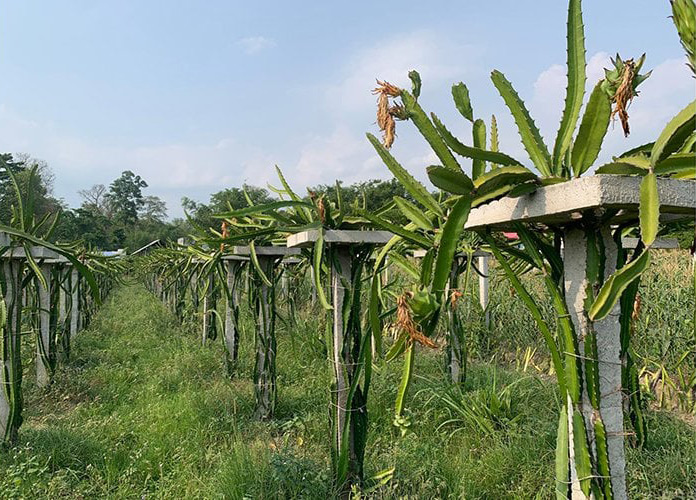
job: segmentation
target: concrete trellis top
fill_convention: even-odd
[[[490,257],[491,253],[478,249],[473,253],[473,257]],[[424,258],[426,254],[426,250],[420,249],[413,251],[412,256],[415,258]],[[455,256],[460,257],[464,257],[468,255],[465,253],[460,253]]]
[[[334,245],[368,244],[377,245],[385,245],[394,235],[390,232],[386,231],[352,230],[324,230],[323,235],[324,242]],[[319,236],[319,230],[310,230],[297,233],[292,235],[287,238],[287,247],[305,247],[312,246],[317,240]]]
[[[299,255],[301,250],[279,246],[268,246],[256,246],[255,251],[258,256],[272,256],[279,257],[293,255]],[[234,256],[250,256],[250,246],[233,246],[229,248]]]
[[[40,246],[32,246],[30,249],[31,257],[43,261],[44,263],[57,264],[69,264],[69,260],[56,252],[47,248]],[[0,258],[26,259],[27,257],[24,247],[13,247],[1,254],[0,253]],[[6,233],[0,231],[0,247],[11,247],[11,237]]]
[[[590,176],[540,188],[533,193],[515,198],[506,197],[472,210],[470,214],[465,228],[471,230],[482,229],[486,227],[505,228],[512,222],[521,221],[563,224],[580,218],[580,211],[597,208],[613,208],[622,210],[615,218],[616,221],[637,218],[642,177],[632,176],[604,175]],[[657,180],[661,213],[694,216],[696,209],[696,181],[664,178]]]
[[[650,246],[651,249],[678,249],[679,245],[678,240],[673,238],[657,238]],[[625,249],[636,249],[639,239],[630,237],[622,238],[622,247]]]
[[[223,261],[243,261],[245,262],[249,260],[249,258],[244,256],[238,255],[225,255],[221,257],[222,262]]]
[[[48,258],[42,261],[48,264],[59,264],[63,265],[66,264],[70,266],[72,266],[72,265],[68,259],[61,255],[60,255],[56,258]]]
[[[30,254],[32,258],[52,263],[68,262],[65,258],[56,252],[44,247],[38,246],[32,246],[30,249]],[[24,247],[15,247],[4,252],[0,257],[4,258],[19,259],[26,259],[27,255]]]

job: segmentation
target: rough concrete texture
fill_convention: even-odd
[[[608,455],[614,499],[626,499],[624,435],[622,398],[620,325],[619,321],[620,309],[618,303],[606,318],[591,323],[583,307],[587,296],[586,259],[587,244],[584,232],[578,229],[572,229],[565,233],[564,256],[564,281],[566,302],[578,342],[578,353],[584,353],[584,339],[593,327],[596,333],[600,394],[599,411],[606,430]],[[596,456],[596,447],[593,429],[595,417],[583,379],[583,390],[582,399],[578,409],[583,415],[592,454]],[[616,270],[614,264],[617,259],[617,249],[608,226],[601,229],[605,250],[606,263],[604,280]],[[580,356],[581,373],[586,373],[586,359]],[[572,442],[572,426],[568,440]],[[573,484],[573,494],[577,491],[577,485]]]
[[[383,245],[387,243],[394,235],[387,231],[371,231],[349,230],[324,230],[323,235],[324,242],[336,245],[366,244]],[[287,247],[305,247],[312,246],[319,236],[319,230],[309,230],[292,235],[287,238]]]
[[[278,246],[256,246],[255,251],[257,255],[274,256],[299,255],[301,250]],[[233,255],[246,256],[250,255],[250,246],[234,246],[230,249]]]
[[[238,255],[225,255],[221,257],[222,262],[223,261],[245,261],[243,262],[249,261],[249,258],[244,256]]]
[[[276,352],[275,323],[275,288],[262,282],[259,287],[257,304],[256,353],[254,372],[256,411],[255,416],[261,420],[272,419],[275,409],[277,395],[276,380]],[[261,270],[268,276],[272,276],[274,272],[273,260],[270,255],[265,255],[258,260]]]
[[[479,257],[477,258],[486,257],[491,257],[491,253],[478,249],[473,253],[473,257]],[[418,249],[413,251],[412,256],[415,258],[423,258],[426,254],[426,250],[422,249]],[[465,253],[461,253],[456,255],[462,257],[468,255]]]
[[[30,249],[31,256],[35,259],[49,259],[57,261],[63,260],[67,260],[59,254],[47,248],[39,246],[32,246]],[[24,247],[19,247],[8,250],[0,256],[2,258],[25,259],[27,255]],[[3,246],[1,242],[0,246]]]
[[[351,352],[345,349],[344,333],[345,329],[344,320],[344,303],[346,290],[350,291],[352,259],[348,247],[342,246],[336,251],[336,262],[332,265],[331,276],[333,314],[333,328],[331,356],[333,366],[335,386],[334,393],[335,401],[330,410],[335,427],[335,444],[336,450],[341,450],[345,438],[352,442],[354,438],[352,431],[344,434],[349,409],[348,404],[348,397],[350,382],[348,376],[352,371],[350,364],[352,363]]]
[[[51,289],[52,285],[51,280],[51,266],[47,264],[42,264],[40,269],[47,286],[45,287],[40,282],[38,286],[39,292],[40,309],[39,313],[40,323],[39,328],[40,342],[36,343],[37,352],[36,355],[36,382],[39,387],[46,387],[50,382],[50,367],[46,365],[44,355],[48,356],[50,349],[50,333]]]
[[[501,228],[509,227],[510,222],[518,221],[563,223],[578,218],[578,212],[593,208],[617,208],[625,210],[631,216],[637,216],[637,208],[639,204],[639,189],[642,178],[635,176],[595,175],[540,188],[533,193],[516,198],[506,197],[475,209],[471,211],[465,228],[473,230],[493,226]],[[658,189],[661,213],[693,215],[696,211],[696,180],[658,179]]]
[[[611,474],[611,483],[615,500],[627,499],[627,494],[625,474],[626,463],[624,445],[624,432],[621,351],[620,332],[620,306],[618,302],[613,309],[603,320],[594,322],[594,328],[596,332],[600,394],[600,414],[606,430],[608,455]],[[602,232],[606,260],[604,282],[615,272],[618,249],[612,237],[610,227],[603,227]]]
[[[71,308],[70,331],[70,337],[73,338],[77,333],[79,329],[78,320],[79,322],[79,312],[80,308],[79,299],[79,275],[76,269],[71,269],[70,286],[72,287],[71,294]]]
[[[651,249],[678,249],[679,245],[678,240],[673,238],[657,238],[650,246]],[[622,239],[622,247],[625,249],[636,249],[639,239],[640,238],[633,238],[627,237]]]
[[[481,274],[479,277],[479,299],[481,307],[484,312],[484,318],[485,324],[488,328],[490,325],[490,310],[488,309],[489,295],[489,260],[490,256],[486,255],[477,257],[478,263],[478,268]]]
[[[227,260],[224,265],[226,272],[226,282],[228,291],[225,295],[226,298],[225,305],[224,341],[227,352],[227,361],[228,371],[232,368],[238,357],[239,332],[234,310],[239,302],[238,297],[239,292],[236,288],[235,277],[235,273],[240,265],[239,261]]]

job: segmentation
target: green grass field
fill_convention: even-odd
[[[302,310],[298,326],[289,331],[279,322],[278,375],[279,395],[276,420],[262,424],[253,419],[252,365],[253,325],[244,323],[240,372],[233,382],[226,378],[221,343],[202,348],[196,324],[178,325],[166,308],[139,284],[116,289],[88,329],[76,338],[73,359],[61,368],[51,389],[39,391],[27,380],[26,412],[18,446],[0,455],[0,498],[331,498],[328,426],[328,368],[319,339],[324,325],[320,311]],[[399,362],[380,366],[375,373],[369,407],[370,428],[366,461],[368,478],[393,468],[393,476],[386,481],[371,480],[362,496],[376,498],[552,498],[555,437],[559,405],[551,377],[514,371],[514,364],[480,358],[471,363],[469,379],[463,390],[453,390],[444,381],[440,352],[420,350],[417,359],[417,377],[408,403],[413,430],[403,438],[391,424],[394,398],[400,374]],[[696,494],[696,431],[685,417],[671,411],[648,411],[649,441],[645,450],[628,449],[628,482],[633,498],[687,498]],[[500,345],[503,332],[494,326],[491,343]]]

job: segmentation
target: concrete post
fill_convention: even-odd
[[[224,262],[226,273],[227,293],[225,311],[224,341],[226,349],[226,364],[229,376],[234,376],[238,356],[239,336],[237,310],[238,305],[236,298],[237,293],[236,286],[236,277],[237,271],[240,265],[238,261],[228,260]]]
[[[289,282],[287,274],[288,270],[287,269],[287,265],[285,265],[285,269],[283,269],[283,272],[281,276],[280,283],[280,289],[282,294],[287,294],[289,290],[288,282],[289,284]]]
[[[53,370],[51,360],[54,354],[51,343],[51,303],[52,281],[51,264],[42,263],[40,266],[41,273],[46,283],[46,287],[39,281],[38,285],[39,295],[39,330],[36,343],[36,379],[38,387],[44,387],[50,384]]]
[[[606,431],[609,466],[611,474],[611,486],[616,500],[627,499],[626,485],[622,393],[622,373],[620,327],[620,307],[618,303],[605,319],[593,322],[588,317],[585,308],[587,293],[586,261],[587,257],[587,242],[584,231],[579,229],[571,229],[565,232],[564,245],[564,278],[566,302],[574,327],[578,344],[578,353],[584,353],[584,338],[594,330],[597,341],[597,357],[599,380],[599,412]],[[578,409],[583,415],[591,452],[596,458],[596,446],[594,436],[595,411],[590,402],[585,383],[583,386],[583,395]],[[617,248],[609,227],[602,227],[599,235],[603,240],[605,258],[604,281],[616,270]],[[572,486],[573,498],[585,498],[580,489],[577,476],[573,475],[573,482]],[[580,356],[578,360],[583,374],[587,373],[588,364],[595,361]],[[573,445],[572,425],[569,429],[569,446]],[[575,471],[574,457],[571,453],[571,473]],[[570,403],[568,410],[573,411]]]
[[[267,420],[273,417],[276,401],[276,357],[275,314],[274,257],[265,255],[258,255],[258,261],[262,271],[272,282],[271,287],[259,279],[257,290],[258,295],[256,304],[257,310],[256,355],[254,375],[256,407],[256,417],[261,420]]]
[[[70,331],[70,339],[74,338],[78,331],[79,327],[80,306],[79,281],[79,275],[77,270],[73,268],[71,271],[70,279],[71,289],[71,308]]]
[[[315,303],[316,305],[317,295],[317,291],[315,285],[315,277],[314,268],[313,266],[309,266],[311,284],[310,288],[311,292],[311,301],[312,307]]]
[[[479,299],[481,307],[484,312],[484,319],[486,327],[490,329],[490,311],[488,310],[489,296],[489,256],[482,256],[478,257],[478,266],[480,273],[485,276],[479,276]]]
[[[360,388],[354,394],[352,403],[348,401],[350,387],[356,375],[357,366],[353,351],[355,344],[361,340],[353,338],[354,333],[350,326],[344,323],[345,304],[350,302],[352,291],[352,282],[353,262],[350,245],[336,245],[331,249],[332,255],[331,279],[333,327],[331,358],[334,380],[333,394],[330,411],[334,444],[334,450],[342,450],[345,445],[348,450],[348,462],[345,483],[337,486],[342,487],[341,498],[349,498],[351,485],[362,482],[362,455],[365,449],[360,449],[364,444],[358,435],[360,421],[367,422],[367,410],[363,403]]]
[[[63,280],[65,279],[65,271],[62,265],[59,269],[59,281],[57,284],[58,288],[59,286],[58,303],[59,310],[58,315],[58,324],[60,325],[61,333],[64,329],[66,324],[67,318],[67,296],[66,292],[64,288]]]
[[[348,246],[341,245],[336,247],[331,272],[332,302],[333,310],[333,335],[331,352],[335,383],[335,403],[332,409],[335,430],[341,430],[336,433],[336,449],[340,450],[343,446],[345,423],[348,413],[348,392],[350,383],[348,379],[348,373],[354,369],[350,349],[344,349],[345,341],[344,337],[343,306],[347,289],[351,281],[351,258]],[[351,442],[351,429],[345,437]]]
[[[208,281],[203,301],[203,311],[202,334],[202,345],[206,345],[207,341],[210,337],[212,328],[212,323],[215,319],[210,311],[212,307],[213,286],[214,286],[212,275],[208,277]]]
[[[196,270],[194,270],[189,284],[191,296],[192,305],[194,310],[194,315],[198,313],[198,311],[200,304],[199,294],[198,279],[199,272]]]
[[[458,300],[450,295],[451,290],[459,290],[459,284],[460,256],[455,256],[450,273],[450,277],[446,287],[444,296],[445,304],[445,316],[447,328],[447,343],[445,351],[446,367],[450,380],[454,384],[462,384],[466,381],[467,359],[467,348],[464,333],[464,328],[456,305]]]
[[[3,272],[5,283],[4,297],[5,313],[5,330],[3,334],[4,349],[0,374],[1,382],[6,389],[0,391],[0,437],[4,443],[16,443],[18,429],[21,423],[22,403],[22,393],[21,389],[22,375],[21,352],[21,317],[22,305],[21,282],[23,275],[22,264],[16,259],[2,259]]]

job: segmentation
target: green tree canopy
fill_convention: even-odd
[[[112,182],[107,193],[104,196],[109,212],[115,222],[126,225],[137,222],[139,210],[144,206],[142,188],[147,187],[147,183],[138,175],[129,170],[122,172],[121,176]]]

